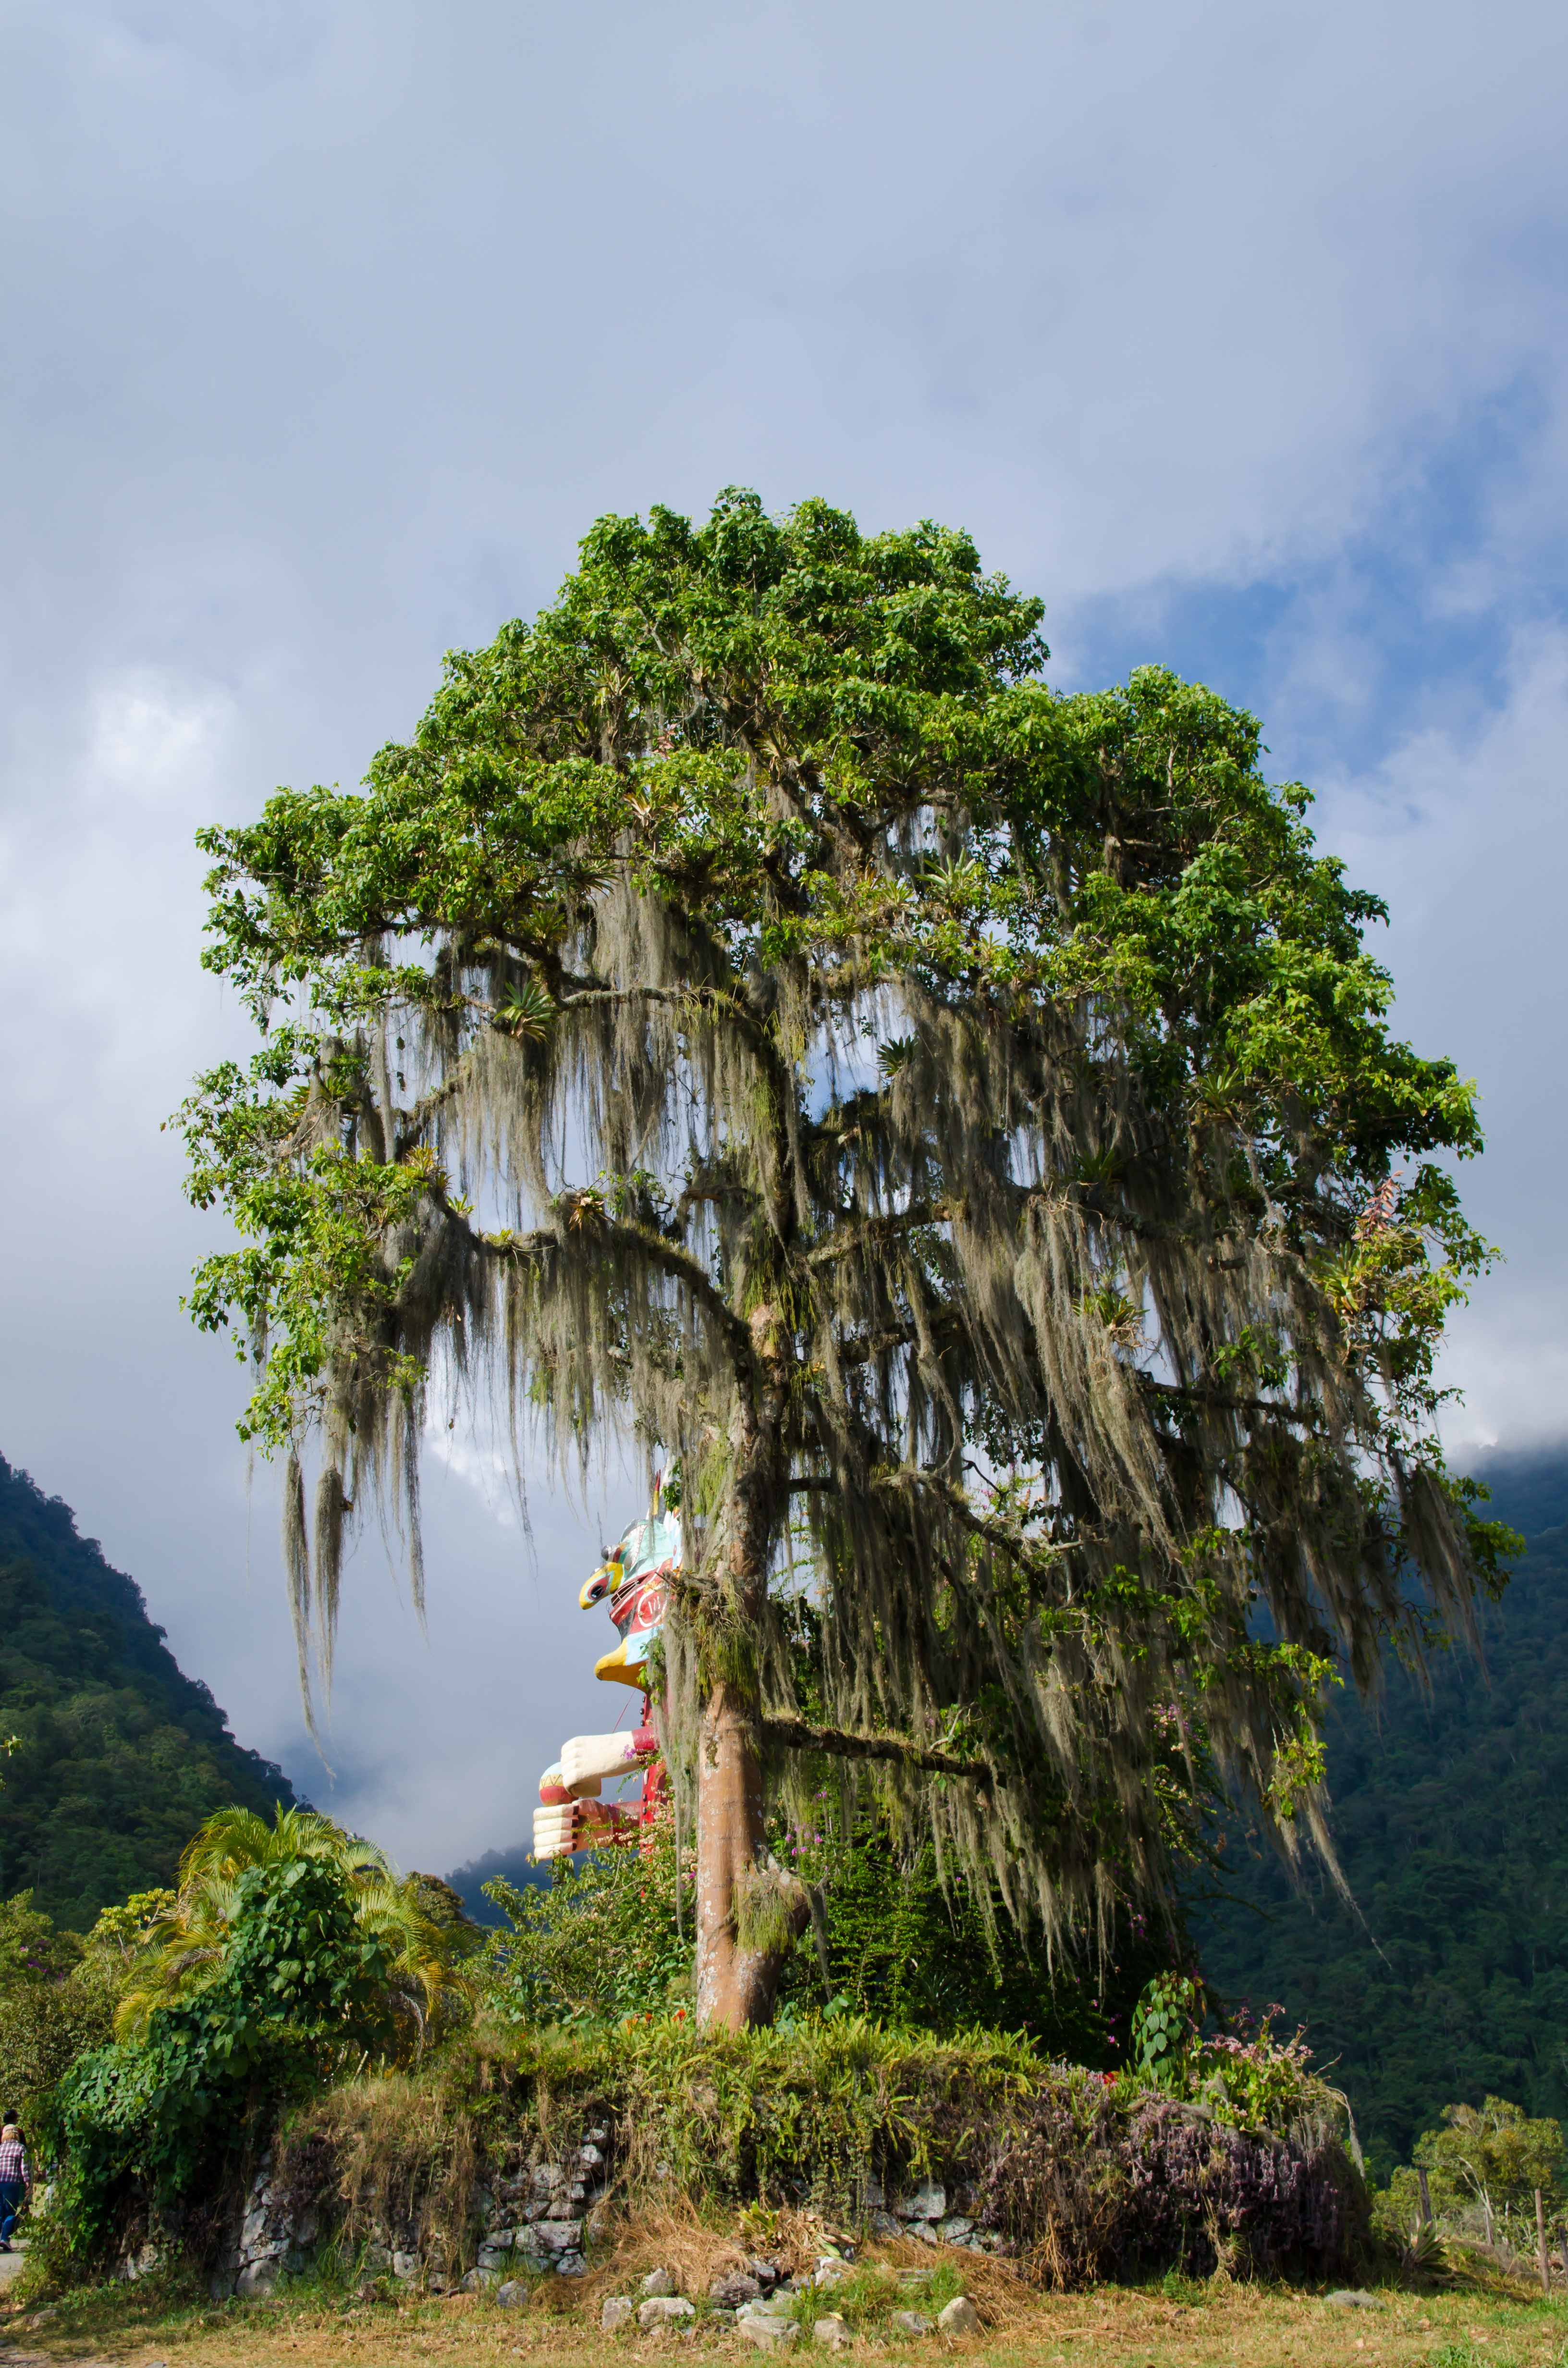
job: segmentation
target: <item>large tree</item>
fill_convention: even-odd
[[[698,1787],[699,2012],[734,2026],[763,2017],[803,1901],[766,1856],[762,1769],[824,1754],[867,1768],[1055,1944],[1162,1888],[1199,1766],[1250,1793],[1283,1835],[1321,1830],[1317,1707],[1337,1664],[1366,1686],[1391,1635],[1417,1652],[1433,1621],[1463,1628],[1496,1545],[1441,1463],[1433,1359],[1446,1312],[1486,1257],[1437,1155],[1480,1148],[1471,1087],[1389,1036],[1390,981],[1362,944],[1382,908],[1313,849],[1303,789],[1266,784],[1255,720],[1156,667],[1105,693],[1061,696],[1041,680],[1040,604],[984,572],[967,536],[930,525],[873,537],[819,501],[778,518],[732,491],[700,527],[665,510],[597,524],[554,607],[456,657],[414,738],[376,757],[362,792],[278,791],[253,825],[202,835],[215,863],[209,965],[242,988],[266,1040],[252,1065],[214,1070],[184,1110],[196,1201],[230,1209],[243,1242],[199,1270],[192,1309],[205,1326],[236,1322],[258,1371],[244,1434],[286,1459],[286,1543],[300,1635],[329,1656],[345,1525],[376,1492],[403,1503],[418,1585],[417,1454],[431,1379],[490,1389],[570,1458],[618,1423],[679,1461],[689,1544],[663,1671],[670,1754]],[[803,1693],[778,1600],[806,1576],[818,1645]]]

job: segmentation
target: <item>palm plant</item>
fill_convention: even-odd
[[[310,1809],[278,1808],[274,1825],[249,1810],[233,1806],[214,1813],[199,1829],[182,1857],[174,1905],[149,1926],[115,2016],[117,2038],[142,2036],[157,2009],[188,2000],[218,1979],[225,1968],[243,1879],[248,1871],[309,1860],[326,1866],[341,1882],[363,1933],[380,1943],[388,1969],[388,2003],[396,2027],[419,2049],[434,2020],[468,2001],[472,1982],[462,1969],[459,1930],[432,1917],[422,1897],[419,1875],[400,1876],[381,1848]]]

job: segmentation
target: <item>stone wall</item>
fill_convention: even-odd
[[[210,2280],[214,2300],[232,2294],[253,2297],[269,2293],[284,2271],[296,2273],[307,2266],[322,2232],[321,2216],[316,2207],[296,2208],[274,2176],[271,2154],[265,2157],[245,2197],[237,2236],[232,2251]]]
[[[326,2200],[301,2204],[268,2153],[249,2187],[233,2241],[210,2282],[213,2297],[265,2295],[286,2271],[295,2275],[311,2263],[324,2238],[337,2237],[346,2267],[368,2283],[387,2276],[430,2291],[497,2285],[522,2272],[580,2276],[586,2267],[585,2248],[602,2228],[612,2148],[608,2123],[591,2122],[570,2148],[482,2177],[473,2189],[467,2226],[455,2250],[450,2229],[429,2230],[418,2210],[393,2215],[373,2200],[345,2226]],[[474,2266],[463,2271],[463,2259],[476,2256]],[[365,2223],[364,2234],[352,2225],[356,2216]]]
[[[483,2219],[477,2265],[462,2281],[465,2285],[501,2283],[519,2269],[573,2276],[584,2273],[585,2241],[590,2243],[608,2179],[610,2134],[607,2123],[587,2128],[579,2145],[563,2159],[543,2159],[477,2191]]]
[[[582,2275],[595,2237],[606,2231],[613,2141],[608,2120],[590,2123],[571,2148],[479,2180],[474,2189],[468,2235],[475,2263],[465,2271],[451,2260],[448,2235],[430,2244],[414,2217],[396,2225],[371,2207],[369,2234],[357,2242],[349,2234],[344,2246],[345,2263],[366,2283],[389,2276],[428,2291],[499,2287],[520,2274]],[[298,2205],[268,2153],[251,2183],[233,2243],[210,2282],[213,2297],[266,2295],[285,2272],[297,2274],[311,2263],[324,2237],[337,2233],[321,2204]],[[977,2225],[978,2193],[966,2182],[949,2188],[928,2179],[891,2198],[874,2179],[867,2183],[865,2226],[870,2235],[896,2235],[976,2250],[1010,2250],[1005,2237]],[[124,2270],[131,2276],[153,2264],[150,2251]]]
[[[682,2194],[722,2210],[756,2203],[812,2208],[846,2231],[1025,2258],[1062,2286],[1176,2267],[1205,2275],[1217,2264],[1274,2275],[1337,2273],[1359,2251],[1366,2231],[1365,2189],[1332,2132],[1301,2129],[1285,2136],[1220,2126],[1206,2109],[1151,2092],[1113,2093],[1097,2077],[1047,2068],[1033,2089],[995,2100],[933,2081],[915,2171],[906,2089],[865,2081],[860,2122],[832,2122],[816,2090],[757,2082],[721,2128],[712,2089],[687,2079],[633,2100],[535,2070],[519,2078],[491,2062],[487,2080],[447,2078],[445,2089],[392,2082],[337,2092],[299,2117],[251,2182],[215,2268],[214,2294],[260,2295],[332,2245],[345,2275],[363,2287],[396,2282],[437,2293],[460,2284],[518,2299],[538,2274],[583,2275],[616,2210]]]
[[[928,2179],[903,2193],[886,2199],[881,2182],[873,2179],[866,2186],[866,2227],[872,2236],[907,2236],[932,2245],[952,2245],[973,2250],[1009,2250],[1005,2237],[977,2224],[982,2197],[971,2181],[960,2181],[951,2189]]]

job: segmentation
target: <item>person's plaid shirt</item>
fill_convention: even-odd
[[[14,2139],[0,2142],[0,2185],[24,2182],[28,2176],[28,2163],[25,2146],[22,2141]]]

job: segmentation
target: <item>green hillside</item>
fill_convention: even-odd
[[[1283,2004],[1289,2024],[1305,2021],[1315,2054],[1349,2094],[1371,2164],[1386,2171],[1448,2102],[1500,2094],[1539,2113],[1568,2120],[1568,1459],[1560,1454],[1503,1463],[1488,1473],[1495,1513],[1526,1534],[1528,1550],[1498,1609],[1484,1620],[1484,1666],[1458,1649],[1442,1658],[1427,1693],[1396,1668],[1381,1702],[1369,1710],[1340,1698],[1330,1724],[1329,1774],[1337,1848],[1360,1918],[1320,1881],[1301,1896],[1240,1831],[1230,1838],[1230,1883],[1239,1900],[1196,1908],[1189,1920],[1209,1979],[1231,1998]]]
[[[484,1927],[505,1928],[507,1918],[484,1892],[483,1884],[500,1879],[519,1891],[531,1888],[549,1889],[551,1880],[550,1864],[533,1860],[531,1842],[523,1842],[507,1849],[495,1849],[449,1873],[445,1878],[462,1903],[467,1915]]]
[[[69,1928],[86,1930],[103,1907],[171,1880],[180,1851],[203,1816],[232,1802],[267,1810],[295,1796],[278,1769],[237,1745],[208,1688],[182,1674],[133,1581],[107,1565],[97,1543],[78,1537],[71,1509],[0,1458],[0,1736],[16,1734],[23,1747],[0,1765],[0,1897],[31,1887],[37,1906]]]

